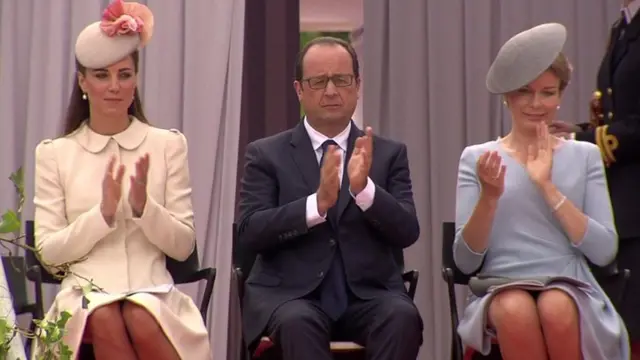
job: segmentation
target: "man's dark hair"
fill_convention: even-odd
[[[306,54],[310,48],[316,45],[330,45],[343,47],[349,54],[352,60],[353,72],[356,79],[359,79],[359,63],[356,51],[351,44],[344,40],[333,37],[326,36],[322,37],[314,38],[305,45],[298,54],[295,65],[295,72],[294,76],[297,81],[301,81],[303,78],[303,61]]]

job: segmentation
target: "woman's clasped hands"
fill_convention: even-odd
[[[110,159],[103,179],[102,190],[101,212],[105,220],[110,226],[113,224],[119,203],[122,197],[122,182],[124,178],[125,166],[121,164],[116,169],[116,158],[115,156]],[[147,178],[149,167],[149,155],[146,154],[136,161],[135,168],[136,168],[135,175],[130,177],[130,188],[128,200],[135,217],[140,217],[144,210],[147,199]]]

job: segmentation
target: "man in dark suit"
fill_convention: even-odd
[[[414,207],[406,145],[375,136],[369,127],[364,133],[350,120],[357,104],[360,81],[356,52],[347,42],[333,38],[319,38],[310,42],[298,56],[294,86],[307,117],[294,128],[249,144],[246,151],[246,160],[240,193],[239,241],[243,247],[259,254],[247,280],[243,305],[243,326],[247,341],[252,344],[262,335],[269,335],[282,352],[284,360],[328,360],[332,358],[329,349],[330,338],[341,335],[366,346],[368,360],[415,360],[422,341],[423,324],[417,309],[407,294],[394,253],[413,244],[419,238],[419,226]]]
[[[618,310],[625,321],[632,343],[636,343],[634,351],[634,359],[640,359],[640,279],[640,223],[638,215],[640,204],[640,13],[640,0],[630,1],[623,2],[622,16],[612,27],[608,45],[597,75],[597,89],[591,103],[591,121],[575,125],[563,122],[554,123],[550,129],[555,133],[573,133],[576,140],[587,141],[598,145],[607,169],[607,179],[619,238],[618,267],[631,269],[631,276],[624,301]]]

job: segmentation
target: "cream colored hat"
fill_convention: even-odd
[[[502,46],[487,73],[486,82],[487,89],[493,94],[504,94],[519,89],[534,80],[551,66],[562,50],[566,40],[567,34],[566,28],[562,25],[557,23],[546,23],[517,34],[510,39]]]
[[[154,21],[153,15],[149,8],[142,4],[120,0],[115,0],[105,9],[101,21],[95,22],[87,26],[78,36],[75,46],[75,54],[78,62],[86,68],[95,69],[104,68],[121,60],[138,49],[142,48],[148,43],[152,36]]]

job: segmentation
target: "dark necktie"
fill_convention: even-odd
[[[330,139],[325,141],[324,141],[322,145],[321,144],[322,151],[322,155],[320,161],[320,166],[321,168],[324,160],[324,156],[327,150],[330,145],[334,145],[334,146],[338,147],[338,145],[334,140]]]
[[[334,240],[336,250],[328,271],[320,287],[320,303],[322,308],[332,320],[337,321],[347,308],[348,304],[347,286],[346,281],[343,262],[338,242]],[[320,167],[322,166],[325,154],[329,145],[338,146],[334,140],[326,140],[322,145],[323,153],[320,162]],[[326,213],[329,219],[336,227],[336,207],[335,205]]]

